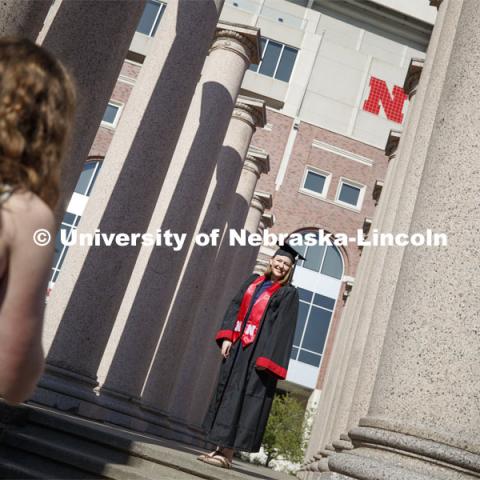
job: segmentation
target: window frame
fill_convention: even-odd
[[[335,198],[335,202],[339,205],[359,212],[362,208],[366,189],[366,185],[360,183],[349,179],[345,177],[340,177],[337,187]],[[344,184],[356,188],[360,190],[358,200],[356,205],[351,204],[343,201],[339,199],[342,187]]]
[[[292,67],[292,70],[288,81],[277,79],[276,76],[285,48],[285,47],[290,48],[296,50],[298,56],[299,48],[295,47],[276,40],[271,39],[267,37],[261,37],[266,41],[260,55],[260,60],[256,68],[251,70],[253,72],[288,84],[289,83],[295,67],[296,61],[296,56],[295,61]],[[264,74],[259,72],[263,62],[264,54],[270,42],[273,42],[282,46],[275,66],[275,68],[272,76]]]
[[[135,30],[135,34],[136,33],[147,36],[148,38],[152,38],[158,26],[160,17],[162,16],[168,4],[164,2],[159,0],[150,0],[150,1],[159,5],[159,8],[157,12],[154,20],[148,34]],[[143,16],[143,11],[142,14]]]
[[[323,358],[328,339],[330,333],[336,306],[337,304],[337,299],[334,299],[334,305],[332,309],[327,308],[314,303],[314,293],[309,301],[301,299],[298,301],[303,303],[308,306],[305,324],[303,327],[301,336],[298,345],[291,344],[293,345],[291,346],[297,350],[295,356],[290,356],[290,358],[298,362],[303,363],[310,365],[315,368],[320,368]],[[306,333],[310,319],[310,314],[313,306],[320,309],[331,313],[330,317],[327,332],[323,346],[322,352],[320,353],[303,347],[303,343]],[[315,355],[319,357],[319,365],[315,366],[298,359],[302,350],[308,353]]]
[[[110,129],[115,129],[118,125],[120,117],[123,111],[124,105],[123,103],[116,100],[109,100],[107,106],[107,107],[110,105],[114,107],[118,108],[117,112],[115,116],[114,121],[113,123],[105,121],[102,117],[101,125],[102,127]]]
[[[305,168],[299,192],[305,194],[318,198],[322,199],[326,199],[327,197],[330,186],[332,175],[331,173],[317,168],[309,165],[308,164]],[[320,175],[325,177],[325,181],[322,193],[317,192],[309,189],[305,187],[305,183],[309,172]]]

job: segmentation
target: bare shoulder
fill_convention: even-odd
[[[2,235],[7,243],[12,240],[18,241],[25,240],[31,241],[33,233],[37,230],[42,228],[47,230],[52,234],[55,227],[55,220],[53,212],[47,204],[36,195],[30,192],[14,192],[7,201],[3,203],[0,211],[1,215]]]

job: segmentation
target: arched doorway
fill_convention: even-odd
[[[313,389],[315,387],[326,341],[329,331],[333,314],[340,289],[344,268],[344,262],[341,254],[335,246],[314,245],[312,246],[294,247],[305,257],[305,261],[299,261],[294,272],[293,283],[298,289],[300,300],[299,311],[293,347],[286,380],[301,386]],[[303,231],[303,235],[312,231]]]

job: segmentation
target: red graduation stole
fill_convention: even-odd
[[[253,342],[258,331],[259,325],[267,305],[271,297],[282,285],[278,282],[274,282],[271,286],[264,291],[257,299],[251,310],[248,321],[241,337],[241,341],[244,348]],[[264,274],[252,282],[247,289],[243,297],[236,321],[232,338],[233,344],[237,341],[241,334],[244,321],[254,293],[257,286],[265,280]]]

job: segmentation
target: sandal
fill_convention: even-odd
[[[229,469],[232,467],[232,462],[228,460],[225,456],[220,453],[215,454],[217,455],[210,456],[206,456],[203,458],[203,462],[208,464],[222,468]]]
[[[215,455],[220,453],[220,451],[221,450],[217,449],[214,451],[206,454],[202,454],[197,457],[197,460],[203,461],[206,458],[213,458]]]

